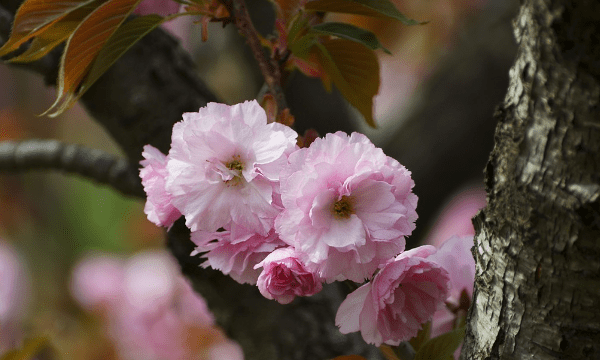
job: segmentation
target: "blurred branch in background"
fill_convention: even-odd
[[[91,149],[78,145],[62,143],[56,140],[44,140],[32,139],[21,141],[6,141],[0,142],[0,173],[7,173],[21,172],[46,169],[62,171],[79,175],[110,186],[124,195],[144,198],[144,192],[141,186],[138,173],[134,171],[128,161],[96,149]]]

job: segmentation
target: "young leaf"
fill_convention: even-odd
[[[373,51],[365,46],[356,42],[344,39],[322,39],[321,43],[315,45],[319,49],[320,61],[327,73],[329,75],[340,92],[349,102],[353,106],[363,115],[368,125],[375,128],[376,124],[373,117],[373,98],[378,92],[380,83],[378,59]]]
[[[462,342],[465,334],[465,328],[462,327],[429,340],[422,345],[422,346],[417,352],[414,360],[446,360],[451,359],[453,354]]]
[[[418,332],[416,336],[409,340],[409,342],[413,348],[414,350],[418,351],[423,345],[426,342],[430,339],[431,331],[431,320],[423,325],[422,329]]]
[[[82,96],[84,92],[88,90],[98,79],[103,74],[132,46],[147,34],[163,23],[166,19],[158,15],[153,14],[148,16],[139,17],[127,22],[120,26],[106,42],[94,62],[89,72],[78,91],[76,100]]]
[[[10,38],[0,49],[0,57],[18,49],[21,44],[44,31],[48,27],[66,16],[73,11],[94,2],[95,0],[50,1],[45,0],[26,0],[19,8],[16,13]]]
[[[397,356],[389,345],[382,344],[379,348],[380,350],[387,360],[402,360],[404,359],[399,359],[398,356]]]
[[[406,25],[417,25],[422,23],[408,18],[404,15],[388,0],[317,0],[306,3],[305,8],[307,10],[363,15],[373,17],[388,17],[400,21]]]
[[[45,27],[33,40],[29,47],[25,52],[18,56],[7,60],[10,62],[31,62],[39,59],[63,42],[70,36],[77,27],[80,22],[102,3],[102,0],[98,0],[72,11],[62,18]]]
[[[81,22],[67,42],[60,64],[57,97],[56,101],[44,114],[55,111],[48,116],[56,116],[70,107],[76,98],[75,93],[91,66],[94,60],[106,42],[138,4],[140,0],[109,0],[95,10]]]
[[[375,35],[369,31],[347,23],[329,22],[316,25],[311,28],[309,32],[318,34],[335,36],[337,37],[346,39],[360,43],[368,47],[373,50],[381,49],[388,54],[391,54],[390,51],[383,47]]]

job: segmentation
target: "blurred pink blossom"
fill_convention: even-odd
[[[395,160],[385,155],[382,150],[374,146],[366,136],[355,132],[349,136],[341,131],[315,140],[309,147],[300,149],[289,156],[289,166],[283,173],[280,187],[284,211],[276,218],[276,228],[282,240],[296,249],[309,270],[313,271],[328,282],[349,279],[358,283],[372,276],[377,267],[405,249],[405,236],[411,235],[417,215],[415,211],[418,198],[411,191],[414,184],[407,169]]]
[[[457,236],[474,235],[475,233],[471,220],[477,213],[481,209],[486,206],[486,193],[482,187],[469,187],[462,190],[447,203],[443,208],[431,231],[428,235],[425,243],[433,245],[439,248],[442,243],[453,236]]]
[[[97,309],[104,306],[113,306],[120,301],[123,292],[124,268],[124,260],[109,255],[99,254],[93,254],[86,257],[78,262],[73,270],[70,286],[71,293],[81,306],[89,311]]]
[[[173,128],[172,140],[167,167],[168,173],[166,189],[172,196],[172,203],[186,218],[186,225],[193,231],[215,231],[231,222],[264,236],[272,229],[274,220],[280,210],[272,203],[278,189],[279,173],[282,167],[287,161],[288,154],[296,148],[297,133],[290,128],[278,123],[267,124],[266,113],[255,100],[231,106],[215,103],[210,103],[196,113],[183,113],[183,121],[176,123]]]
[[[322,290],[322,285],[320,280],[317,275],[311,272],[307,271],[292,248],[281,248],[274,251],[270,254],[260,263],[255,266],[255,268],[263,268],[262,272],[259,277],[257,284],[260,291],[263,296],[269,299],[274,299],[282,304],[291,303],[296,296],[312,296]]]
[[[392,261],[388,262],[372,280],[348,295],[341,305],[336,316],[336,325],[340,327],[340,332],[345,333],[360,331],[366,342],[378,346],[384,343],[395,346],[417,335],[423,324],[430,320],[438,307],[442,305],[447,296],[449,289],[449,277],[448,272],[430,258],[437,250],[432,246],[426,245],[402,253]]]
[[[238,226],[227,226],[225,231],[210,232],[206,231],[196,231],[191,233],[191,239],[197,246],[191,256],[204,252],[203,256],[207,259],[203,264],[204,268],[209,266],[222,272],[240,283],[256,284],[260,271],[255,269],[255,265],[262,261],[267,255],[277,248],[285,245],[272,228],[266,237]]]
[[[150,145],[145,145],[142,154],[144,158],[140,163],[143,167],[140,171],[140,176],[147,198],[144,210],[149,220],[159,226],[171,227],[176,220],[182,215],[171,203],[171,195],[165,189],[166,178],[168,174],[166,167],[168,158],[157,149]]]
[[[0,239],[0,355],[6,351],[20,346],[21,336],[21,322],[26,312],[30,297],[30,291],[31,287],[29,275],[25,267],[23,260],[12,246],[8,243]]]
[[[81,260],[74,270],[71,283],[71,290],[75,298],[84,308],[98,310],[106,321],[108,335],[117,348],[121,358],[134,360],[143,359],[152,360],[207,359],[199,356],[197,343],[207,343],[203,336],[215,336],[214,321],[204,301],[191,287],[181,274],[178,265],[166,251],[147,251],[138,254],[127,260],[123,260],[106,255],[91,255]],[[244,359],[238,357],[231,360]],[[210,350],[204,349],[205,354]],[[193,335],[201,338],[189,337]]]

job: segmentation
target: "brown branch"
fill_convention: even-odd
[[[281,73],[279,65],[275,60],[270,57],[265,56],[262,45],[258,37],[257,32],[253,25],[244,0],[233,0],[233,11],[235,19],[235,23],[239,31],[245,38],[258,64],[265,81],[276,100],[278,108],[278,113],[288,108],[284,93],[281,84]]]
[[[46,169],[62,171],[75,174],[92,179],[99,183],[108,185],[125,195],[145,198],[145,196],[136,167],[132,167],[128,161],[97,149],[90,149],[79,145],[62,143],[56,140],[49,140],[31,139],[22,141],[6,141],[0,142],[0,173],[12,173]]]

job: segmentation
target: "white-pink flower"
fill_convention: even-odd
[[[348,295],[338,310],[336,317],[336,323],[342,333],[347,333],[360,331],[366,342],[378,346],[384,343],[395,346],[415,336],[423,324],[431,319],[437,308],[442,305],[447,296],[449,289],[449,276],[446,270],[429,258],[437,250],[432,246],[426,245],[402,253],[393,260],[383,266],[370,282],[362,286]]]
[[[171,196],[165,189],[166,178],[168,173],[166,168],[167,162],[167,157],[154,147],[150,145],[145,145],[142,155],[146,159],[139,162],[143,167],[140,171],[140,176],[147,198],[144,210],[149,220],[159,226],[170,227],[182,214],[171,204]]]
[[[282,304],[291,303],[296,296],[312,296],[322,290],[322,285],[320,280],[317,275],[307,270],[299,259],[293,248],[286,247],[277,249],[270,254],[260,263],[255,266],[255,268],[263,268],[257,282],[258,289],[264,297],[275,300]]]
[[[191,239],[197,246],[191,256],[201,253],[206,260],[203,264],[204,268],[209,266],[222,272],[240,283],[256,284],[261,271],[254,267],[274,250],[285,245],[280,239],[273,229],[265,236],[239,226],[232,224],[225,227],[224,231],[211,232],[205,231],[196,231],[191,233]]]
[[[282,124],[274,123],[268,124],[265,112],[255,100],[231,106],[215,103],[210,103],[196,113],[184,113],[182,121],[174,125],[170,152],[167,166],[168,174],[166,189],[172,196],[172,203],[186,218],[186,225],[193,231],[215,231],[231,222],[266,236],[273,226],[273,222],[280,210],[273,202],[274,193],[277,192],[280,172],[282,167],[287,161],[287,155],[296,148],[296,132]]]
[[[316,140],[307,148],[300,149],[289,156],[289,164],[282,177],[280,188],[284,211],[276,218],[276,228],[282,240],[296,249],[309,269],[328,282],[348,279],[359,282],[371,277],[377,267],[405,249],[405,237],[412,232],[417,215],[416,211],[417,197],[411,191],[414,184],[407,169],[395,160],[385,155],[382,150],[374,146],[366,136],[355,132],[349,136],[341,131]]]

